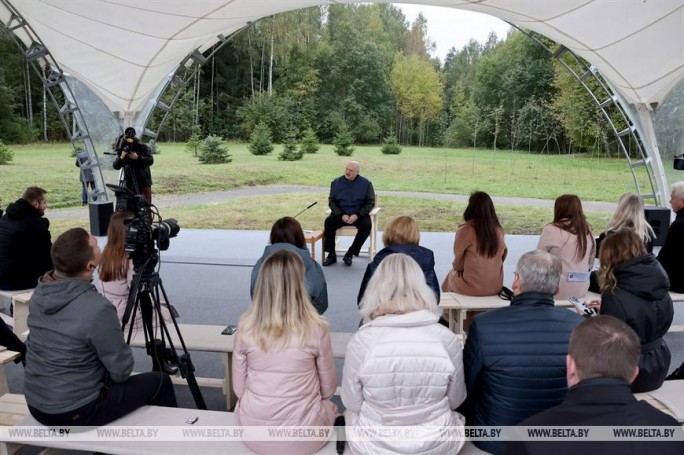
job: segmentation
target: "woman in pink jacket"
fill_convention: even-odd
[[[235,409],[237,425],[246,426],[332,426],[339,410],[330,400],[337,388],[337,379],[328,323],[312,306],[305,286],[303,262],[297,254],[286,250],[278,250],[265,260],[258,275],[252,304],[239,321],[234,348],[232,369],[234,390],[239,399]],[[250,449],[260,454],[312,454],[323,446],[327,441],[244,441]]]
[[[566,299],[571,296],[580,298],[585,296],[588,290],[590,282],[590,272],[594,265],[595,253],[595,241],[590,226],[586,220],[579,197],[575,195],[566,194],[559,197],[555,200],[553,222],[544,227],[537,248],[548,252],[561,259],[563,267],[558,291],[555,296],[558,299]]]

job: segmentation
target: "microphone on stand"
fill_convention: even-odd
[[[293,217],[295,219],[301,214],[307,210],[311,208],[317,204],[318,203],[316,200],[315,202],[309,205],[309,206],[302,210]]]

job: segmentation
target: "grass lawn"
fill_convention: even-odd
[[[429,192],[452,194],[467,194],[476,189],[486,191],[494,196],[510,196],[552,199],[563,193],[574,193],[586,200],[615,202],[623,192],[635,190],[633,181],[624,159],[601,159],[581,156],[535,155],[522,152],[404,147],[401,155],[382,155],[379,146],[357,146],[352,158],[361,162],[361,173],[372,180],[377,190]],[[164,143],[152,169],[155,194],[187,194],[269,184],[327,186],[332,179],[340,175],[348,158],[335,155],[331,146],[325,144],[317,154],[306,155],[301,162],[282,162],[277,158],[281,145],[269,156],[252,156],[247,149],[247,144],[228,144],[233,162],[221,165],[202,165],[180,144]],[[49,190],[49,207],[56,208],[80,205],[80,184],[69,144],[33,144],[13,147],[15,158],[10,165],[0,167],[0,205],[4,206],[18,198],[26,186],[37,185]],[[317,194],[302,194],[261,197],[208,205],[173,209],[173,213],[161,213],[167,217],[176,217],[186,228],[269,229],[275,218],[300,211],[304,201],[318,200],[325,207],[327,190]],[[381,227],[398,213],[415,215],[424,231],[453,231],[464,208],[462,204],[413,198],[382,197]],[[551,218],[550,209],[497,206],[506,232],[537,234]],[[306,229],[320,226],[323,211],[315,208],[299,217]],[[106,181],[117,182],[117,173],[110,169],[112,156],[102,156]],[[610,214],[588,213],[596,230],[602,229]],[[53,222],[55,232],[87,221]]]

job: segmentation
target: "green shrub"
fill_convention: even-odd
[[[13,160],[14,156],[14,154],[12,150],[6,145],[1,141],[0,142],[0,165],[3,165],[8,164]]]
[[[204,164],[216,164],[227,163],[232,161],[228,152],[228,148],[221,137],[210,135],[202,142],[198,156],[199,161]]]
[[[259,123],[254,129],[250,138],[249,150],[254,155],[266,155],[272,152],[274,148],[270,130],[267,125],[263,123]]]
[[[299,148],[296,142],[296,138],[291,134],[286,137],[283,146],[283,150],[279,155],[278,159],[284,161],[293,161],[302,160],[304,153],[303,149]]]
[[[315,132],[309,127],[305,132],[303,139],[302,137],[301,150],[305,153],[316,153],[320,149],[320,145],[316,136]]]
[[[344,122],[340,127],[338,131],[333,140],[334,148],[335,153],[340,156],[350,156],[353,154],[354,148],[353,146],[354,140],[346,124]]]
[[[201,147],[203,141],[200,136],[198,132],[193,132],[192,134],[186,143],[185,150],[190,153],[195,157],[198,157],[199,151]]]
[[[387,136],[383,142],[383,145],[380,151],[384,154],[393,155],[397,155],[401,153],[402,149],[398,144],[396,137],[392,130]]]

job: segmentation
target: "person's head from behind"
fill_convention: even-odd
[[[390,221],[383,233],[383,242],[386,247],[390,246],[412,244],[417,245],[420,241],[420,231],[417,223],[415,219],[409,216],[400,216]]]
[[[555,201],[554,206],[554,214],[553,223],[560,226],[565,225],[573,226],[578,221],[586,222],[586,219],[583,210],[580,198],[578,196],[571,194],[560,195]]]
[[[468,204],[463,214],[464,221],[471,223],[476,231],[477,239],[477,252],[488,257],[493,257],[499,249],[497,229],[501,227],[492,199],[487,193],[480,191],[475,191],[470,195]]]
[[[24,192],[21,198],[31,205],[39,212],[41,216],[44,215],[45,211],[47,207],[46,191],[41,188],[33,186],[34,187],[28,187]]]
[[[327,327],[325,320],[320,316],[311,303],[305,285],[305,271],[303,262],[297,253],[284,250],[278,250],[269,256],[263,263],[257,277],[252,304],[242,317],[239,323],[240,335],[243,339],[252,341],[265,351],[274,348],[284,349],[292,336],[298,337],[301,345],[305,345],[311,338],[312,328],[316,325]]]
[[[77,277],[90,278],[100,262],[100,249],[95,238],[82,228],[74,228],[65,232],[58,237],[53,244],[51,250],[51,256],[56,274],[67,277]]]
[[[111,216],[108,228],[107,237],[107,243],[102,252],[102,257],[99,272],[99,277],[101,281],[108,282],[125,278],[128,271],[128,255],[125,250],[126,238],[126,221],[133,218],[133,213],[118,211]]]
[[[677,212],[684,208],[684,181],[680,181],[671,185],[671,194],[670,203],[673,211]]]
[[[425,277],[420,267],[415,260],[404,254],[397,253],[387,256],[379,265],[369,282],[360,305],[360,310],[365,323],[381,316],[392,314],[403,314],[423,310],[428,310],[437,314],[438,310],[434,293],[426,283]]]
[[[279,218],[273,225],[270,234],[270,244],[283,243],[288,243],[296,246],[300,248],[306,248],[306,245],[303,231],[299,222],[292,217],[287,217]]]
[[[515,295],[525,292],[535,292],[553,294],[557,292],[562,271],[562,263],[559,258],[545,251],[537,249],[526,253],[522,255],[517,264],[514,279],[512,285],[512,289]]]
[[[570,338],[566,360],[568,388],[583,380],[595,378],[617,378],[632,383],[638,374],[638,360],[640,353],[640,341],[634,330],[624,322],[612,316],[602,315],[586,320],[575,328]]]
[[[598,276],[599,286],[602,292],[608,292],[613,290],[617,285],[617,280],[614,274],[615,268],[624,262],[648,254],[643,242],[632,229],[624,228],[605,237],[601,244],[599,255],[600,266]]]
[[[644,201],[640,196],[634,193],[626,193],[621,196],[614,214],[606,227],[606,231],[616,231],[625,228],[632,228],[646,243],[653,235],[653,230],[645,219],[644,208]]]

